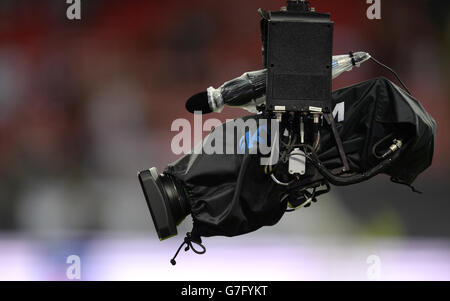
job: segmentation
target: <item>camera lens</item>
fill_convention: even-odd
[[[142,171],[138,175],[139,180],[157,232],[160,240],[166,239],[176,235],[177,231],[176,226],[190,213],[190,209],[184,191],[183,185],[172,176],[167,174],[158,174],[158,170],[154,167],[149,170]]]

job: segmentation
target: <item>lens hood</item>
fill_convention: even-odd
[[[163,240],[171,237],[177,235],[176,222],[172,213],[172,209],[170,205],[170,201],[161,184],[160,177],[156,168],[154,166],[153,168],[139,172],[138,176],[148,207],[150,211],[153,222],[160,240]]]

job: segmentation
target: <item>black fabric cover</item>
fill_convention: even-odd
[[[191,205],[191,213],[194,223],[193,236],[212,236],[217,235],[234,236],[250,232],[266,225],[273,225],[279,221],[286,209],[286,203],[282,204],[280,200],[284,189],[272,181],[264,172],[264,167],[260,163],[260,156],[256,154],[244,154],[245,151],[240,154],[215,154],[211,155],[203,154],[189,154],[182,157],[177,161],[166,168],[165,172],[173,175],[185,185],[186,193]],[[225,133],[226,126],[224,124],[214,129],[211,134],[204,139],[203,145],[211,140],[214,132],[222,131],[224,140],[216,139],[215,143],[222,143],[225,149],[226,145],[234,145],[235,153],[239,152],[239,142],[245,134],[245,129],[237,130],[234,135],[227,140]],[[260,115],[253,115],[242,118],[243,120],[264,118]]]
[[[419,102],[399,87],[387,79],[380,77],[338,90],[333,93],[334,105],[344,102],[345,110],[344,122],[337,122],[336,124],[352,169],[361,172],[375,166],[379,162],[372,154],[372,147],[381,139],[391,133],[396,133],[395,137],[408,138],[409,143],[402,156],[386,173],[406,183],[411,184],[419,174],[431,165],[432,161],[436,131],[436,123]],[[330,169],[342,166],[331,131],[325,127],[322,131],[322,148],[319,157],[326,167]]]
[[[280,201],[286,191],[284,186],[277,185],[265,174],[258,155],[224,155],[188,154],[168,166],[164,172],[174,176],[183,184],[191,206],[191,212],[194,224],[192,234],[200,236],[234,236],[251,232],[263,226],[273,225],[279,221],[286,209],[286,202]],[[388,80],[383,78],[376,78],[353,86],[338,90],[333,93],[333,106],[344,101],[345,111],[344,121],[339,122],[337,117],[336,124],[353,172],[363,172],[377,165],[379,160],[373,156],[372,151],[374,144],[391,133],[395,133],[395,137],[409,140],[401,156],[385,173],[409,184],[432,163],[436,123],[418,101]],[[343,166],[334,139],[329,126],[324,126],[321,133],[321,147],[319,153],[319,158],[327,168],[332,169]],[[244,132],[237,132],[234,138],[237,145]],[[252,118],[257,119],[264,117],[260,114],[244,117],[244,120]],[[226,129],[224,124],[212,132]],[[230,143],[225,139],[216,143]],[[210,133],[204,141],[212,138]]]

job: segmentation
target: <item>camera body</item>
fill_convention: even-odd
[[[224,159],[222,155],[202,156],[188,156],[176,162],[175,169],[169,166],[160,176],[155,168],[139,173],[139,179],[160,239],[165,239],[177,234],[176,225],[188,214],[197,216],[196,208],[205,209],[202,198],[199,206],[194,200],[193,195],[209,195],[212,187],[223,187],[222,178],[216,176],[221,173],[227,174],[225,183],[232,185],[228,188],[229,195],[222,194],[222,206],[229,202],[235,206],[243,206],[242,195],[249,194],[248,199],[264,200],[265,207],[258,206],[244,217],[242,225],[238,225],[235,221],[228,225],[228,219],[212,222],[216,218],[208,218],[207,227],[195,216],[196,229],[202,236],[221,235],[232,236],[251,231],[261,226],[261,222],[248,222],[256,218],[264,224],[269,225],[277,221],[285,211],[287,202],[291,204],[302,203],[315,195],[305,197],[305,186],[315,190],[323,184],[323,177],[310,165],[307,169],[305,154],[296,150],[298,154],[290,156],[295,144],[309,145],[317,151],[320,147],[320,134],[324,114],[330,114],[333,103],[331,90],[332,80],[332,60],[333,26],[329,14],[318,13],[311,9],[309,1],[287,0],[287,4],[278,11],[266,12],[260,9],[264,72],[248,73],[226,85],[218,98],[211,102],[202,100],[211,98],[208,91],[195,95],[192,99],[192,104],[199,104],[208,111],[216,111],[211,104],[223,104],[225,98],[228,104],[240,105],[239,101],[247,102],[256,95],[261,96],[265,94],[267,102],[256,109],[267,119],[277,119],[280,126],[278,134],[272,133],[282,145],[281,151],[286,153],[287,161],[260,169],[258,164],[249,164],[245,167],[243,155],[233,155],[227,161],[237,160],[236,169],[221,165]],[[303,186],[300,190],[294,188],[286,199],[286,185],[295,181]],[[201,182],[197,177],[199,175],[210,174],[216,177],[201,177]],[[237,135],[232,137],[226,143],[240,139]],[[239,176],[244,171],[248,175],[245,180]],[[177,181],[184,183],[186,190],[177,185]],[[279,134],[288,132],[289,138]],[[196,160],[202,163],[190,166]],[[242,186],[245,181],[250,181],[248,185]],[[261,177],[254,183],[255,176]],[[203,162],[210,162],[202,168]],[[258,117],[247,117],[252,120]],[[280,198],[286,200],[280,203]],[[199,192],[203,187],[205,191]]]
[[[267,73],[266,110],[276,112],[298,112],[320,111],[329,112],[331,105],[332,65],[333,23],[330,19],[330,15],[312,11],[308,1],[288,1],[287,6],[278,11],[262,12],[261,26],[263,45],[263,60]]]
[[[369,59],[369,53],[360,52],[332,57],[333,27],[329,14],[315,13],[308,1],[288,0],[287,6],[278,11],[266,12],[260,9],[264,70],[248,72],[216,89],[212,88],[191,97],[186,104],[187,111],[205,113],[220,112],[225,105],[255,109],[256,113],[216,127],[203,140],[201,146],[222,146],[221,150],[236,149],[236,144],[242,147],[241,153],[196,153],[195,149],[167,166],[161,175],[155,168],[141,171],[138,175],[158,236],[161,240],[177,235],[177,225],[188,215],[192,215],[193,227],[183,242],[196,252],[191,243],[201,241],[200,237],[241,235],[278,222],[286,211],[309,206],[321,195],[330,192],[330,185],[343,186],[360,183],[382,173],[390,175],[396,183],[410,185],[419,174],[432,163],[436,122],[413,97],[385,78],[374,79],[332,92],[332,79]],[[251,149],[260,150],[263,145],[270,148],[269,160],[259,160],[266,155],[261,152],[251,153]],[[342,118],[335,119],[333,108],[339,106],[342,110]],[[232,129],[230,136],[228,130],[231,124],[244,125]],[[256,101],[265,96],[265,102]],[[272,125],[268,129],[268,119]],[[255,127],[250,128],[253,120]]]

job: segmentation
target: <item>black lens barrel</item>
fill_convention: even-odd
[[[162,174],[157,181],[161,186],[163,193],[165,193],[168,203],[172,211],[172,215],[176,224],[177,225],[183,221],[186,216],[190,213],[190,209],[186,200],[184,189],[181,183],[174,177],[170,175],[166,174]]]
[[[183,186],[177,179],[170,175],[166,174],[158,174],[156,167],[151,169],[142,171],[138,174],[139,180],[158,235],[159,239],[163,240],[176,235],[177,231],[176,227],[190,212],[190,208],[186,198]]]

